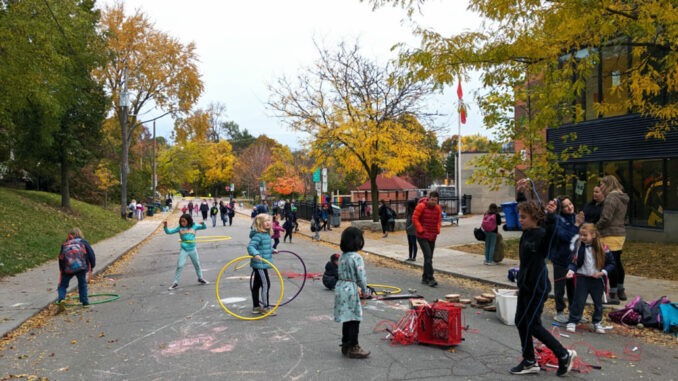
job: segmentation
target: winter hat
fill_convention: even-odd
[[[335,253],[330,256],[330,261],[338,260],[340,256],[340,255]]]

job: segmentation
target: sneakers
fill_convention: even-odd
[[[576,323],[568,323],[566,327],[566,331],[573,333],[576,332]]]
[[[605,334],[605,330],[600,322],[596,323],[593,324],[593,325],[595,333],[601,334]]]
[[[495,262],[491,261],[486,261],[485,260],[484,265],[493,266],[497,265],[496,264]]]
[[[563,357],[558,359],[558,365],[557,376],[563,376],[567,375],[570,371],[577,355],[575,350],[567,349],[567,355]]]
[[[56,302],[57,306],[57,314],[63,313],[65,311],[65,307],[64,300],[59,300]]]
[[[617,294],[616,292],[610,292],[609,295],[608,299],[606,304],[614,305],[618,305],[620,304],[620,300],[618,299]]]
[[[617,294],[618,299],[622,301],[626,301],[627,299],[627,297],[625,293],[625,289],[623,288],[619,288]]]
[[[527,374],[536,374],[540,372],[540,367],[535,363],[537,362],[531,361],[523,360],[516,366],[510,369],[510,373],[518,375]]]
[[[590,322],[587,318],[583,317],[578,321],[583,324],[588,324]]]
[[[564,324],[568,323],[569,319],[569,318],[564,312],[560,311],[554,316],[553,320],[559,323]]]
[[[436,281],[432,279],[428,282],[428,286],[432,287],[436,287],[438,285],[437,281]]]
[[[251,313],[255,315],[262,314],[264,310],[263,308],[259,307],[254,307]]]
[[[415,261],[415,259],[413,258],[409,258],[405,261]]]
[[[274,307],[270,307],[266,308],[262,308],[262,310],[261,314],[265,314],[269,313],[269,315],[267,316],[277,316],[277,312],[274,311],[270,313],[268,312],[274,309],[272,308]]]
[[[174,283],[167,289],[169,290],[173,290],[178,288],[178,283]]]
[[[201,279],[198,279],[198,282],[203,285],[209,284],[210,283],[203,278],[199,278]]]
[[[363,350],[359,345],[357,345],[353,347],[348,351],[348,358],[352,358],[360,359],[367,358],[370,354],[372,352]]]

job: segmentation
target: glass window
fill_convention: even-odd
[[[619,180],[624,189],[624,191],[628,194],[632,202],[633,198],[633,193],[629,191],[631,185],[630,181],[629,166],[629,161],[611,161],[609,162],[602,162],[602,176],[611,175],[616,176]],[[627,210],[627,217],[625,223],[630,224],[629,217],[631,210],[630,204]]]
[[[664,185],[663,168],[663,159],[657,159],[655,160],[636,160],[632,161],[633,177],[631,204],[631,225],[644,226],[656,228],[663,228]]]
[[[667,193],[667,202],[666,209],[673,210],[678,210],[678,158],[671,159],[667,159],[667,181],[666,185]]]
[[[589,163],[576,164],[574,167],[574,173],[575,177],[573,185],[574,187],[573,200],[576,210],[579,212],[588,201],[592,200],[593,188],[597,185],[600,178],[600,162],[593,162]]]
[[[625,76],[628,68],[628,59],[627,48],[624,46],[613,46],[602,49],[602,70],[603,74],[602,79],[602,89],[603,96],[602,101],[608,106],[612,106],[602,115],[608,117],[626,114],[627,110],[623,103],[627,101],[627,88],[622,85],[622,76]]]
[[[586,85],[584,94],[585,100],[584,108],[585,114],[585,120],[592,120],[597,118],[598,116],[594,108],[594,103],[601,101],[599,95],[598,83],[599,73],[597,65],[593,65],[591,69],[590,76],[586,80]]]

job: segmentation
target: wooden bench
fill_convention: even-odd
[[[447,217],[442,217],[442,222],[450,222],[451,225],[455,225],[459,226],[459,217],[453,216],[448,217],[446,216]]]

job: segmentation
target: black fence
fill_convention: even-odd
[[[368,220],[373,218],[373,214],[378,213],[378,211],[373,211],[371,203],[355,202],[341,202],[339,204],[342,221],[363,220]],[[297,208],[297,217],[302,219],[311,220],[314,208],[316,204],[312,201],[296,201],[295,205]],[[439,198],[439,204],[443,212],[449,215],[458,215],[457,202],[457,197],[450,198]],[[406,218],[407,204],[407,200],[392,200],[385,203],[396,212],[397,218],[402,219]],[[471,195],[464,195],[462,199],[462,211],[466,214],[470,213],[471,199]]]

